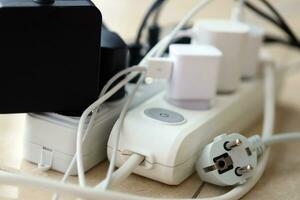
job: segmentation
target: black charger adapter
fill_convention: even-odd
[[[100,68],[101,64],[100,60],[101,34],[102,17],[100,11],[88,0],[42,0],[0,0],[0,37],[1,41],[0,50],[0,113],[48,112],[81,112],[89,105],[98,98],[100,90]]]

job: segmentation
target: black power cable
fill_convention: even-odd
[[[149,19],[156,10],[160,8],[160,7],[164,2],[166,0],[155,0],[147,11],[139,28],[138,31],[135,41],[133,44],[129,45],[130,53],[130,65],[132,66],[138,64],[143,57],[144,56],[142,52],[141,52],[143,48],[143,44],[142,46],[140,39],[141,41],[142,34],[147,24]]]
[[[299,40],[292,30],[291,29],[285,20],[281,15],[275,8],[275,7],[266,0],[260,0],[263,4],[271,10],[278,19],[282,26],[284,28],[291,38],[291,40],[298,44],[300,47],[300,43]]]
[[[158,8],[159,10],[160,6],[164,3],[164,0],[155,0],[153,4],[151,5],[144,18],[143,19],[143,20],[139,28],[137,36],[135,42],[136,44],[140,44],[140,40],[142,35],[142,33],[147,23],[153,12],[155,12]]]
[[[251,3],[247,1],[245,1],[245,6],[256,14],[262,17],[270,22],[281,29],[282,29],[282,25],[276,20],[272,17],[263,11],[261,10]]]
[[[300,50],[300,46],[295,43],[291,41],[285,40],[287,39],[280,38],[280,37],[267,34],[268,35],[265,35],[264,39],[264,43],[267,44],[281,44],[287,46],[292,47],[296,49]]]
[[[258,15],[270,22],[277,27],[287,34],[289,39],[287,40],[272,36],[266,36],[266,37],[264,41],[267,43],[274,43],[276,42],[282,44],[288,45],[293,47],[300,48],[300,44],[299,41],[296,36],[288,25],[284,19],[280,14],[270,3],[265,0],[261,0],[268,8],[269,9],[273,12],[277,19],[275,19],[260,9],[258,8],[248,1],[245,2],[245,6]]]
[[[158,23],[158,20],[160,16],[161,12],[163,8],[163,4],[161,4],[161,6],[156,10],[154,15],[153,18],[152,22],[148,29],[148,39],[147,37],[148,43],[148,51],[154,47],[159,41],[161,30],[161,28]]]

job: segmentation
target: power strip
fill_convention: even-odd
[[[165,99],[164,91],[128,112],[121,133],[116,166],[121,166],[128,158],[133,153],[144,155],[145,161],[133,172],[142,176],[170,185],[177,185],[181,183],[195,171],[195,163],[205,145],[211,142],[214,137],[223,133],[230,133],[239,132],[250,126],[259,116],[262,112],[263,106],[263,82],[260,78],[256,80],[244,81],[236,93],[217,95],[213,109],[200,111],[183,109],[169,104]],[[110,159],[117,129],[116,125],[112,131],[108,144],[108,158]],[[282,84],[283,72],[279,72],[281,78],[276,79],[278,86]]]
[[[27,114],[25,122],[25,129],[23,158],[28,161],[38,164],[40,167],[55,170],[64,173],[69,165],[76,151],[76,140],[77,128],[79,121],[79,117],[70,117],[53,113],[41,113],[37,114],[31,113],[32,114]],[[120,113],[126,99],[126,98],[115,102],[105,103],[97,116],[93,127],[83,146],[83,159],[86,172],[100,162],[106,159],[107,156],[106,149],[107,142],[112,128]],[[161,91],[163,86],[160,82],[152,85],[144,85],[140,87],[132,104],[132,108],[138,105]],[[134,85],[128,85],[126,89],[129,93],[133,90]],[[77,173],[76,167],[74,167],[70,175],[76,175]]]

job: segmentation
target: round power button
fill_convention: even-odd
[[[144,112],[145,115],[153,119],[163,122],[171,124],[180,124],[185,122],[185,118],[180,114],[170,110],[159,108],[148,108],[150,109],[146,109]]]

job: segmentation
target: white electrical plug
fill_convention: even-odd
[[[155,57],[153,58],[149,58],[148,63],[148,68],[146,76],[147,77],[155,79],[160,79],[169,80],[172,74],[173,62],[170,58]]]
[[[247,179],[251,177],[257,165],[257,148],[252,141],[241,135],[236,133],[228,135],[224,134],[214,138],[213,142],[207,145],[202,152],[196,164],[196,169],[201,179],[206,182],[221,186],[230,186],[245,183]]]

